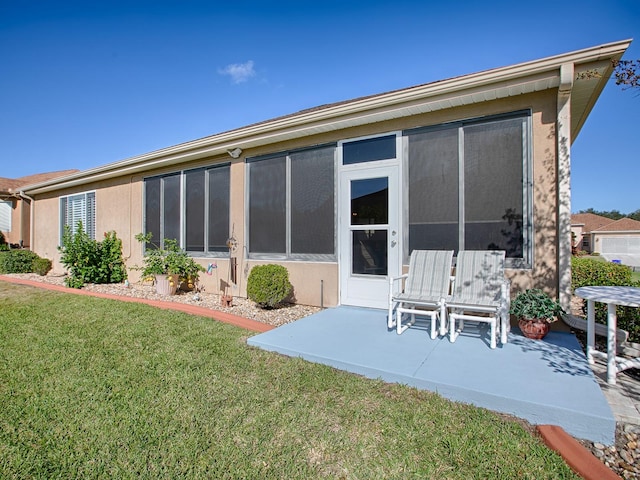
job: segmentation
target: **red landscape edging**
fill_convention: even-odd
[[[623,480],[616,474],[597,458],[585,447],[574,438],[565,432],[561,427],[553,425],[538,425],[537,430],[548,447],[560,454],[568,465],[579,475],[586,480]]]
[[[194,315],[206,317],[256,332],[262,333],[276,328],[267,324],[228,313],[197,306],[175,302],[155,300],[86,291],[81,289],[70,288],[57,285],[0,275],[0,280],[11,283],[35,287],[58,292],[90,296],[100,298],[123,301],[133,303],[142,303],[159,308],[179,311]]]

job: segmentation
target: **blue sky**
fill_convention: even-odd
[[[640,4],[639,0],[498,2],[359,1],[193,1],[137,0],[48,1],[0,0],[0,176],[13,178],[41,172],[73,168],[87,169],[311,107],[531,60],[634,37],[625,59],[640,59]],[[640,90],[622,90],[610,81],[572,148],[572,211],[591,208],[629,213],[640,208],[640,162],[637,145],[640,121]]]

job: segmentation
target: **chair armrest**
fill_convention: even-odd
[[[408,274],[404,274],[398,277],[391,277],[390,276],[389,281],[392,286],[396,281],[408,278]]]

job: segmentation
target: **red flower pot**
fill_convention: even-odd
[[[525,337],[538,340],[542,339],[549,332],[550,328],[550,324],[546,321],[537,319],[533,320],[525,319],[520,319],[518,324],[520,329]]]

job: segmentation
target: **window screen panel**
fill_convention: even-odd
[[[208,170],[208,193],[209,197],[208,228],[208,251],[213,252],[228,252],[226,242],[230,235],[229,230],[230,218],[229,220],[230,200],[230,166],[226,165]]]
[[[152,244],[147,244],[144,248],[153,248],[153,244],[160,245],[161,240],[160,223],[161,202],[160,204],[161,195],[160,193],[161,179],[158,177],[145,179],[144,183],[145,219],[145,233],[152,233]]]
[[[396,158],[396,135],[387,135],[389,136],[377,137],[368,139],[345,142],[342,147],[343,153],[343,164],[347,165],[366,162],[376,161]]]
[[[523,119],[517,118],[464,127],[464,149],[465,223],[465,249],[472,250],[498,249],[507,251],[507,257],[518,258],[523,257],[523,194],[524,136],[525,132]]]
[[[205,169],[185,171],[185,229],[186,251],[195,252],[203,252],[205,245]]]
[[[282,156],[249,163],[249,248],[252,253],[271,253],[286,254],[286,157]]]
[[[458,127],[448,128],[409,134],[409,253],[415,249],[448,249],[459,250],[459,162]]]
[[[162,227],[163,239],[174,239],[180,242],[180,224],[181,220],[180,187],[181,174],[168,176],[163,178],[162,191],[163,208]]]
[[[293,153],[290,157],[291,165],[291,254],[334,254],[335,248],[335,196],[334,157],[335,147],[325,147],[316,149]]]

